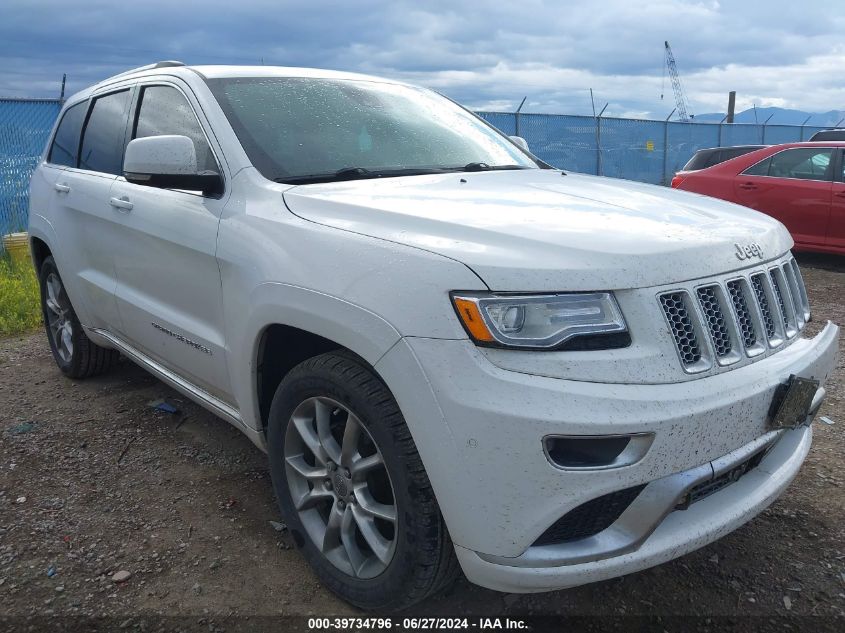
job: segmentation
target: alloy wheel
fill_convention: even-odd
[[[73,328],[70,313],[71,315],[70,303],[61,281],[55,273],[51,272],[47,277],[45,303],[48,329],[53,343],[58,354],[63,362],[70,362],[73,356]]]
[[[358,417],[344,405],[327,397],[311,397],[299,404],[294,411],[287,427],[284,453],[287,481],[294,507],[306,532],[319,551],[337,568],[351,576],[363,579],[374,578],[386,569],[395,554],[398,515],[393,487],[380,450]]]

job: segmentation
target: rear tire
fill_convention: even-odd
[[[39,275],[41,304],[45,328],[52,353],[58,367],[66,376],[77,379],[91,377],[107,371],[114,365],[120,355],[117,351],[101,347],[92,342],[85,333],[71,304],[55,262],[52,256],[48,256],[43,261]]]
[[[388,388],[363,360],[347,352],[331,352],[306,360],[292,370],[279,385],[269,412],[268,449],[273,485],[279,506],[297,545],[321,581],[338,596],[356,606],[368,610],[394,611],[406,608],[451,585],[459,573],[457,559],[425,469],[398,406]],[[337,537],[329,528],[333,516]]]

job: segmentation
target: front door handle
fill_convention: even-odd
[[[837,192],[835,195],[838,197],[845,198],[845,191],[840,191],[842,192]]]
[[[739,188],[745,190],[755,190],[758,188],[756,184],[752,183],[748,182],[750,183],[744,183],[739,185]]]
[[[133,204],[126,196],[120,197],[122,198],[111,197],[109,201],[110,205],[118,209],[129,211],[133,209]]]
[[[62,193],[69,193],[71,189],[69,185],[62,183],[56,183],[55,185],[54,183],[54,188],[57,192]]]

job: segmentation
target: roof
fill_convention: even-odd
[[[189,73],[211,79],[235,77],[294,77],[324,79],[370,81],[395,84],[405,84],[402,82],[381,77],[363,74],[322,69],[277,66],[207,65],[189,66],[177,61],[162,61],[122,72],[105,79],[70,96],[66,101],[71,105],[75,102],[88,97],[93,91],[116,81],[151,75],[165,74],[183,76]]]
[[[389,83],[403,83],[380,77],[363,74],[322,69],[294,67],[270,66],[207,65],[186,66],[207,78],[252,77],[299,77],[329,79],[366,80]]]

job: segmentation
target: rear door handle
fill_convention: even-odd
[[[744,183],[739,185],[739,188],[745,190],[755,190],[758,188],[756,184],[750,183]]]
[[[57,192],[62,193],[66,193],[70,192],[71,188],[66,184],[60,183],[56,183],[55,185],[54,183],[54,188]]]
[[[835,194],[838,198],[839,197],[845,198],[845,191],[841,191],[843,192],[838,192]]]
[[[128,211],[132,210],[134,205],[129,201],[128,197],[124,196],[120,198],[111,197],[109,201],[110,205],[115,208],[124,210]]]

